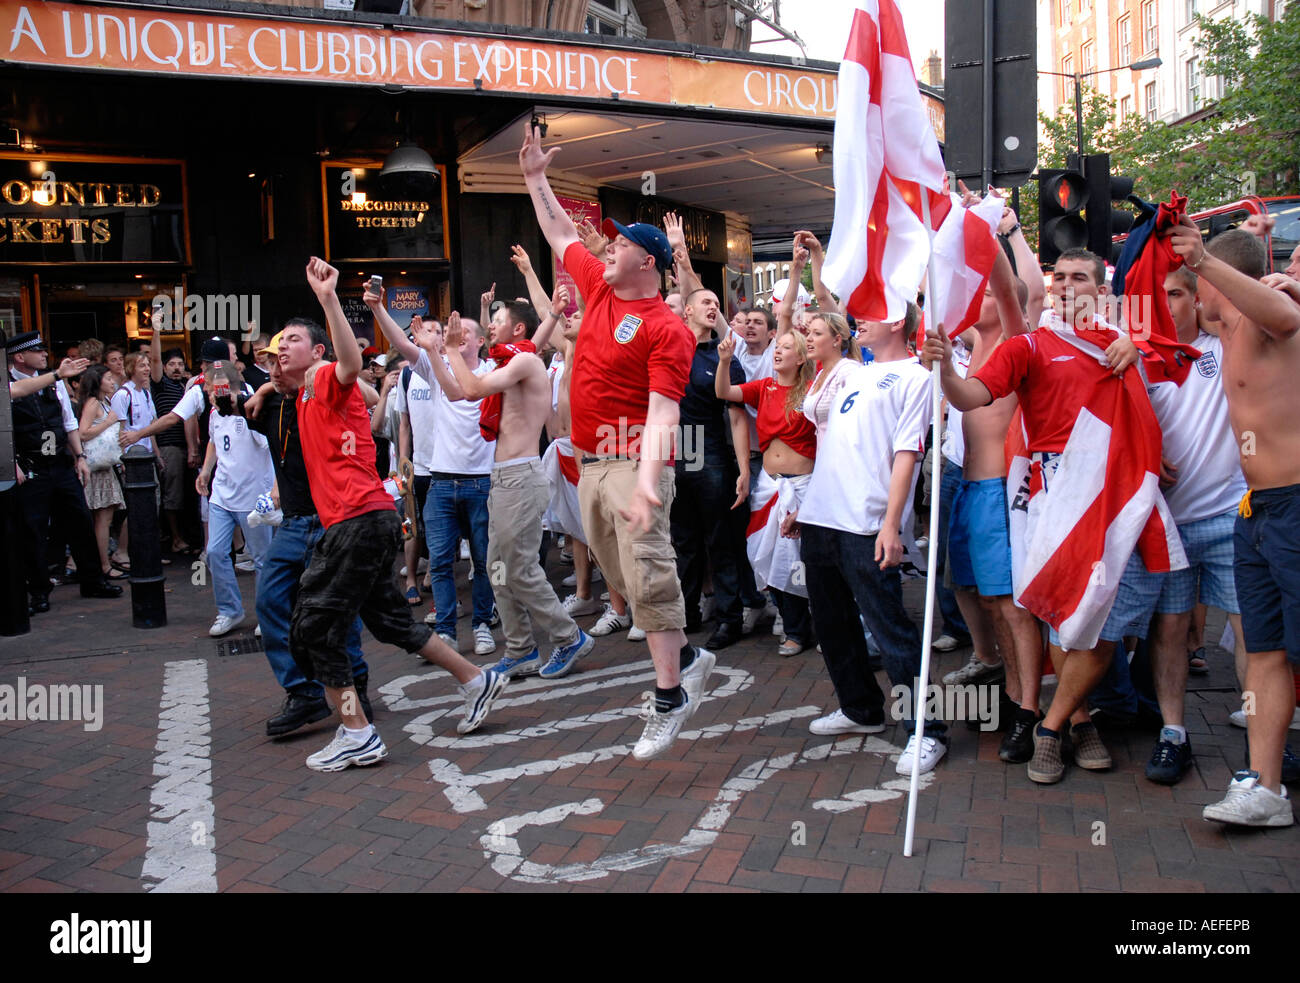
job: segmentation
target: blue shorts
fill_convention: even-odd
[[[1127,635],[1146,639],[1151,616],[1160,608],[1160,602],[1169,573],[1151,573],[1146,569],[1139,552],[1135,549],[1124,570],[1112,608],[1100,633],[1100,640],[1117,642]]]
[[[1177,525],[1189,565],[1187,569],[1170,572],[1166,577],[1157,611],[1171,613],[1190,611],[1198,602],[1233,614],[1239,614],[1234,574],[1234,538],[1236,508],[1224,514]]]
[[[1248,492],[1251,518],[1239,516],[1235,521],[1234,540],[1235,563],[1234,570],[1235,587],[1241,610],[1245,646],[1248,654],[1285,649],[1289,662],[1300,664],[1300,484],[1283,487]]]
[[[1005,479],[994,478],[978,481],[961,480],[953,500],[948,537],[948,560],[951,582],[957,588],[975,588],[981,596],[994,597],[1012,594],[1011,551],[1009,536]]]

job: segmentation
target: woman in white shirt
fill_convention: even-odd
[[[826,432],[831,404],[845,381],[847,365],[861,363],[861,349],[846,319],[838,313],[817,313],[812,316],[809,327],[808,343],[810,358],[821,365],[804,401],[803,410],[808,420],[816,426],[819,444]]]

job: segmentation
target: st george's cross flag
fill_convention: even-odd
[[[961,207],[959,196],[952,195],[952,206],[934,238],[934,305],[938,313],[936,323],[942,325],[950,338],[954,338],[978,321],[987,285],[1000,247],[995,236],[1005,205],[1003,199],[992,193],[970,208]]]
[[[839,74],[833,153],[833,169],[836,192],[832,236],[821,279],[841,299],[848,312],[858,319],[892,322],[904,317],[907,302],[915,300],[930,256],[929,232],[922,221],[922,193],[930,194],[931,227],[938,229],[952,205],[943,191],[945,172],[937,141],[916,82],[901,15],[894,0],[859,0]]]

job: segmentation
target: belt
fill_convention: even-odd
[[[486,474],[449,473],[433,471],[429,476],[430,479],[440,481],[479,480],[490,475]]]
[[[636,462],[640,459],[631,457],[625,454],[616,454],[614,455],[600,455],[596,456],[588,455],[584,455],[581,459],[581,463],[584,465],[597,463],[603,461],[627,461]]]

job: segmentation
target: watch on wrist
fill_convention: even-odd
[[[84,459],[88,456],[83,452],[75,454],[75,459]]]

